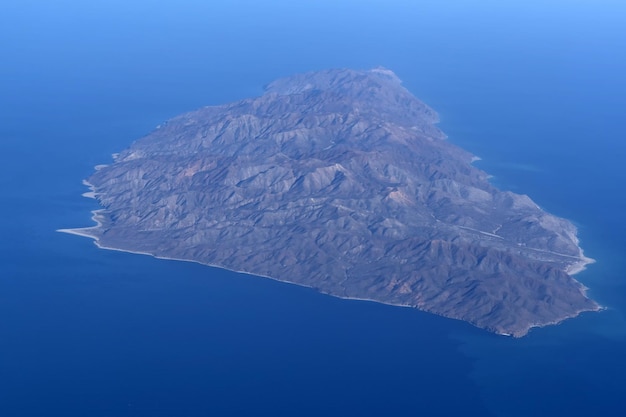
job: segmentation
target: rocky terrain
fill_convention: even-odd
[[[448,142],[437,126],[438,115],[404,88],[392,71],[380,68],[368,71],[332,70],[299,75],[270,83],[262,96],[224,105],[207,107],[173,118],[114,157],[114,163],[99,169],[87,180],[103,209],[97,213],[99,227],[71,231],[95,237],[99,246],[199,262],[311,287],[327,294],[407,306],[468,322],[493,332],[522,336],[532,327],[556,323],[584,311],[597,310],[599,305],[585,296],[584,287],[569,275],[588,262],[578,245],[575,226],[542,210],[529,197],[495,189],[488,181],[488,174],[471,165],[474,156]]]

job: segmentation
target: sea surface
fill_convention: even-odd
[[[626,162],[626,5],[620,1],[452,1],[146,1],[24,1],[2,3],[0,26],[0,416],[153,416],[626,416]],[[80,197],[87,190],[81,183],[97,164],[110,163],[111,156],[167,119],[185,111],[261,94],[263,84],[293,73],[336,67],[369,68],[382,65],[395,71],[410,91],[438,111],[449,140],[483,158],[476,165],[492,174],[496,186],[531,196],[542,208],[576,222],[585,254],[598,261],[578,276],[607,311],[586,314],[557,326],[534,330],[522,340],[493,335],[463,323],[404,308],[332,298],[309,289],[194,264],[98,249],[90,239],[59,233],[55,229],[92,225],[90,211],[98,208],[96,201]]]

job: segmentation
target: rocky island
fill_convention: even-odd
[[[103,208],[95,212],[96,227],[62,231],[93,237],[99,247],[149,254],[159,257],[193,261],[307,286],[337,297],[364,299],[413,308],[468,322],[485,330],[521,337],[534,327],[557,323],[585,311],[599,310],[598,304],[585,296],[585,288],[571,276],[590,262],[579,247],[574,224],[543,211],[529,197],[499,190],[489,183],[487,174],[471,164],[475,156],[451,144],[436,126],[438,115],[406,90],[393,72],[379,67],[370,71],[332,70],[302,74],[270,83],[262,96],[219,106],[209,106],[171,119],[117,155],[111,165],[100,166],[86,182]]]

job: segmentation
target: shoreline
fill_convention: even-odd
[[[79,228],[70,228],[56,229],[56,232],[64,233],[94,239],[97,243],[99,240],[99,234],[90,231],[99,231],[102,227],[101,217],[100,213],[104,211],[104,209],[97,209],[91,211],[92,215],[91,219],[97,224],[94,226]],[[86,192],[83,196],[90,198],[89,196],[85,196]]]
[[[269,276],[242,270],[233,269],[221,265],[208,263],[190,259],[178,258],[157,255],[152,253],[112,247],[101,244],[97,235],[87,231],[101,228],[101,222],[96,218],[102,209],[91,211],[95,215],[91,218],[99,224],[91,227],[72,229],[57,229],[58,232],[85,237],[93,239],[95,245],[100,249],[132,254],[148,256],[160,260],[195,263],[199,265],[223,270],[253,277],[268,279],[273,281],[291,285],[296,285],[305,288],[311,289],[320,294],[333,297],[338,299],[374,303],[394,307],[409,308],[424,313],[435,315],[442,318],[460,321],[468,324],[478,329],[501,336],[505,336],[515,338],[521,338],[527,335],[532,329],[558,325],[566,321],[577,317],[586,312],[597,312],[606,310],[608,308],[603,306],[592,300],[597,308],[580,310],[570,315],[555,320],[550,322],[529,325],[523,332],[503,332],[491,330],[477,325],[461,318],[445,316],[439,313],[406,304],[397,304],[368,298],[358,297],[353,297],[325,292],[317,290],[312,286],[300,283],[279,279]],[[575,280],[581,287],[581,291],[585,297],[589,299],[586,295],[587,287]]]
[[[316,290],[314,286],[275,278],[270,276],[232,268],[191,259],[179,258],[157,255],[152,253],[106,246],[100,243],[100,231],[103,225],[100,214],[104,209],[91,210],[92,215],[91,219],[95,222],[95,226],[80,228],[59,229],[55,231],[62,233],[90,238],[99,249],[132,254],[149,256],[155,259],[170,261],[187,262],[240,274],[267,279],[274,281]],[[582,295],[594,303],[595,308],[579,310],[567,316],[545,323],[529,325],[524,331],[503,332],[484,328],[462,318],[450,317],[416,306],[407,304],[396,304],[389,302],[360,297],[352,297],[315,290],[318,293],[340,299],[375,303],[395,307],[411,308],[421,312],[431,314],[448,319],[462,321],[476,328],[501,336],[506,336],[516,338],[521,338],[527,335],[533,328],[542,328],[560,324],[567,320],[575,318],[586,312],[598,312],[607,310],[607,307],[601,305],[586,295],[589,288],[576,279],[572,278],[580,287]],[[587,265],[595,263],[594,259],[582,256],[581,260],[569,267],[573,272],[564,271],[570,275],[577,274],[585,270]]]
[[[97,194],[93,185],[86,180],[82,180],[82,184],[88,187],[90,191],[84,192],[86,193],[80,194],[84,197],[92,199],[96,199],[97,198]],[[96,166],[96,170],[102,169],[100,168],[100,166]]]
[[[572,234],[571,237],[579,248],[579,259],[563,269],[579,287],[581,294],[595,305],[595,308],[579,310],[567,316],[549,322],[538,324],[530,324],[525,330],[508,332],[500,331],[483,327],[462,318],[445,316],[439,313],[420,308],[414,305],[404,304],[396,304],[389,302],[360,297],[352,297],[315,290],[321,294],[328,295],[339,299],[370,302],[395,307],[411,308],[425,313],[432,314],[449,319],[458,320],[469,324],[475,327],[498,335],[519,338],[526,336],[533,328],[541,328],[559,324],[569,319],[575,318],[585,312],[596,312],[603,311],[608,308],[601,305],[587,295],[589,288],[577,280],[573,276],[586,270],[588,265],[595,263],[595,259],[584,256],[584,250],[579,246],[579,240],[576,234]],[[263,278],[278,282],[289,284],[311,289],[317,289],[313,286],[291,281],[283,280],[266,275],[226,267],[222,265],[208,263],[192,259],[177,258],[157,255],[153,253],[118,248],[104,245],[100,242],[103,226],[103,216],[104,208],[91,210],[91,219],[97,224],[93,226],[78,228],[70,228],[56,229],[57,232],[84,237],[92,239],[94,244],[100,249],[140,255],[146,255],[156,259],[171,261],[188,262],[250,276]],[[90,191],[83,193],[83,197],[97,200],[97,193],[94,185],[85,180],[81,181]],[[97,165],[96,170],[101,169],[107,165]],[[477,156],[475,160],[481,160]]]
[[[528,335],[532,329],[541,328],[558,325],[568,320],[573,319],[586,312],[598,312],[607,310],[607,308],[590,299],[586,294],[588,287],[584,286],[580,281],[574,280],[580,285],[582,294],[587,298],[594,302],[596,307],[592,309],[583,309],[569,315],[550,322],[529,325],[523,332],[503,332],[491,330],[477,325],[471,322],[461,318],[445,316],[439,313],[406,304],[397,304],[368,298],[347,296],[320,291],[309,285],[275,278],[270,276],[251,272],[243,270],[232,269],[221,265],[208,263],[190,259],[169,257],[146,252],[117,248],[103,245],[99,241],[99,236],[85,231],[99,228],[101,226],[94,226],[92,227],[73,229],[57,229],[58,232],[90,238],[94,240],[94,244],[100,249],[132,254],[148,256],[160,260],[195,263],[199,265],[223,270],[252,277],[262,278],[286,284],[299,286],[305,288],[311,289],[320,294],[333,297],[338,299],[374,303],[393,307],[397,307],[413,309],[420,312],[434,315],[448,319],[460,321],[468,324],[478,329],[501,336],[505,336],[515,338],[521,338]],[[92,212],[98,212],[101,210],[95,210]]]

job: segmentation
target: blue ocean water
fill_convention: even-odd
[[[59,416],[374,415],[476,416],[623,415],[626,411],[626,320],[625,237],[626,129],[626,57],[625,6],[617,1],[458,1],[281,1],[81,2],[67,0],[55,2],[27,1],[4,5],[0,17],[0,237],[0,416]],[[261,93],[263,83],[297,72],[336,67],[368,68],[380,65],[394,69],[408,88],[442,114],[441,126],[450,140],[482,157],[479,166],[489,172],[498,186],[529,195],[542,207],[577,223],[585,253],[598,261],[578,276],[607,310],[534,331],[521,340],[492,335],[462,323],[402,308],[330,298],[308,289],[197,265],[97,249],[89,240],[54,232],[57,228],[87,226],[96,202],[83,198],[81,181],[98,165],[169,117],[204,105],[222,103]]]

